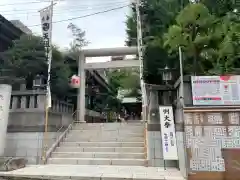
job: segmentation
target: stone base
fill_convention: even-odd
[[[26,166],[27,162],[27,160],[23,158],[9,158],[1,157],[0,160],[0,171],[10,171],[18,169],[23,168]]]

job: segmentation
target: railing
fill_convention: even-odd
[[[147,121],[144,121],[144,155],[146,162],[145,166],[148,166],[148,163],[147,158],[148,160],[147,156],[147,152],[148,148],[146,147],[148,147],[147,140]]]
[[[55,150],[60,144],[67,135],[70,130],[72,129],[73,123],[71,123],[68,127],[57,139],[54,143],[48,150],[46,153],[46,158],[45,156],[44,161],[43,163],[46,164],[48,159]]]
[[[26,91],[13,91],[12,93],[10,107],[11,111],[23,109],[34,109],[45,110],[46,96],[46,92],[44,91],[28,90],[24,90]],[[53,99],[52,102],[52,106],[50,110],[50,112],[67,113],[72,113],[73,111],[73,105],[69,103]]]
[[[75,115],[77,111],[74,111],[72,114],[73,120],[72,122],[62,134],[58,135],[58,133],[60,133],[64,127],[63,125],[62,127],[58,129],[56,139],[55,137],[55,141],[51,147],[47,150],[46,155],[46,156],[43,163],[46,164],[49,157],[51,157],[52,152],[56,151],[55,150],[66,137],[69,132],[72,128],[74,123],[75,123],[74,116]]]

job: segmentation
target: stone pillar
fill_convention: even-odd
[[[9,109],[11,97],[12,87],[9,85],[5,84],[1,84],[0,87],[0,156],[3,156],[5,147],[5,143],[6,139],[7,129],[9,113]]]
[[[187,177],[187,165],[188,165],[186,157],[187,155],[186,149],[186,145],[184,129],[184,121],[183,116],[184,118],[183,112],[183,108],[179,101],[178,101],[176,105],[175,115],[176,129],[176,134],[177,148],[179,160],[179,168],[182,174],[186,179]]]
[[[30,108],[35,108],[35,96],[30,96],[29,107]]]
[[[20,89],[21,91],[25,91],[26,89],[26,85],[27,84],[24,83],[20,84]]]
[[[78,76],[80,76],[80,86],[78,94],[78,106],[77,115],[78,113],[77,117],[77,121],[81,123],[85,123],[85,89],[86,85],[85,78],[85,67],[84,69],[85,63],[85,58],[83,53],[81,52],[79,57],[78,70]]]
[[[164,166],[163,165],[162,158],[161,139],[160,128],[159,111],[158,104],[159,104],[158,99],[158,91],[156,90],[150,90],[149,95],[149,107],[148,120],[147,137],[148,147],[148,151],[147,155],[148,155],[149,166],[160,167]]]
[[[164,161],[163,158],[162,139],[161,132],[161,128],[159,110],[158,91],[156,90],[150,90],[149,105],[149,111],[148,120],[149,118],[148,125],[148,131],[147,135],[148,145],[148,156],[149,166],[160,167],[176,167],[176,161]],[[163,98],[165,97],[160,97]]]
[[[21,107],[19,108],[24,109],[26,108],[26,105],[27,101],[26,96],[22,96],[21,99]]]
[[[45,110],[46,99],[46,95],[44,94],[40,94],[38,95],[37,96],[37,107],[38,109],[42,109]]]
[[[180,83],[177,90],[178,92],[177,100],[175,105],[176,109],[175,112],[176,132],[177,147],[179,160],[179,168],[183,176],[186,178],[188,173],[189,163],[188,165],[186,146],[185,134],[184,125],[184,115],[183,110],[184,108],[182,102],[183,102],[185,106],[188,105],[192,105],[192,100],[191,85],[190,78],[186,76],[185,78],[184,76],[184,81],[183,94],[181,91],[181,85]],[[184,102],[183,100],[179,98],[183,95],[184,97]]]
[[[12,109],[17,109],[18,107],[17,108],[18,104],[18,96],[13,96],[12,99]]]

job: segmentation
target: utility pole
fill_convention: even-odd
[[[137,40],[138,52],[140,64],[140,82],[142,93],[142,116],[144,121],[148,120],[147,119],[146,114],[147,116],[147,98],[146,89],[143,77],[143,64],[144,48],[143,44],[142,29],[141,17],[140,10],[140,0],[135,0],[136,9],[137,21]]]

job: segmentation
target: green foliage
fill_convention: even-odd
[[[29,35],[25,35],[20,37],[20,39],[14,41],[14,46],[2,54],[4,61],[2,69],[9,69],[13,72],[15,77],[19,77],[27,79],[30,77],[31,81],[36,75],[41,74],[47,77],[47,60],[45,56],[45,50],[41,38],[37,36]],[[69,87],[68,83],[68,79],[70,76],[70,70],[68,64],[65,64],[65,59],[62,54],[55,45],[53,48],[53,54],[51,74],[51,80],[52,92],[56,95],[63,98],[66,97],[66,93]]]
[[[240,67],[239,54],[240,26],[239,13],[238,15],[240,4],[236,0],[199,0],[194,3],[190,3],[184,0],[142,0],[141,15],[142,13],[142,24],[145,48],[144,65],[144,78],[147,83],[156,84],[161,84],[162,80],[160,70],[166,66],[174,68],[178,68],[178,49],[180,45],[182,48],[184,59],[184,73],[191,74],[195,74],[216,75],[232,73],[234,69]],[[136,17],[135,8],[133,5],[132,10],[132,14],[128,17],[126,25],[127,27],[127,46],[136,45]]]
[[[239,61],[238,63],[239,55],[239,26],[240,24],[234,13],[230,11],[225,16],[219,17],[215,16],[211,14],[207,7],[200,3],[194,3],[196,4],[191,4],[184,8],[179,14],[176,19],[176,24],[171,26],[165,36],[165,44],[169,49],[170,52],[177,52],[179,46],[181,46],[183,50],[185,55],[184,64],[184,69],[189,73],[206,74],[215,75],[219,75],[231,73],[234,69],[239,67]],[[216,14],[219,16],[221,14]]]
[[[11,69],[15,74],[15,76],[20,77],[26,77],[30,74],[34,75],[38,74],[43,73],[42,71],[43,69],[47,69],[47,67],[44,48],[42,43],[41,38],[40,38],[36,36],[21,36],[19,40],[15,40],[14,42],[14,46],[6,51],[2,54],[4,61],[4,68],[9,69]]]
[[[211,30],[208,28],[214,26],[216,21],[215,17],[211,15],[206,7],[203,4],[198,3],[194,4],[191,4],[185,7],[179,14],[176,18],[176,25],[173,25],[169,28],[168,33],[165,34],[165,46],[169,47],[170,52],[177,52],[180,45],[183,49],[187,58],[186,59],[191,61],[186,62],[188,65],[186,70],[190,73],[190,72],[197,73],[202,72],[205,70],[201,63],[200,59],[200,55],[203,50],[208,47],[208,45],[211,40]]]
[[[200,2],[204,4],[209,10],[212,14],[218,17],[222,17],[226,15],[227,15],[227,13],[235,11],[233,10],[239,7],[237,6],[236,2],[239,0],[200,0]]]
[[[116,70],[110,71],[107,73],[108,81],[109,85],[112,86],[115,91],[116,96],[120,90],[123,89],[129,89],[130,91],[131,92],[127,95],[128,97],[130,93],[131,95],[131,96],[135,97],[139,96],[140,84],[140,79],[138,70],[134,69],[130,70]]]
[[[163,34],[167,31],[169,26],[173,24],[178,13],[185,5],[189,3],[188,0],[180,0],[182,1],[174,0],[141,0],[142,5],[140,10],[141,12],[144,43],[146,47],[145,49],[144,64],[144,78],[147,83],[154,84],[161,84],[162,82],[161,74],[162,74],[160,69],[163,69],[166,65],[174,68],[178,66],[176,56],[169,55],[167,49],[163,45],[164,41],[163,38]],[[133,4],[132,9],[132,14],[127,17],[126,27],[127,26],[127,38],[126,45],[131,46],[136,45],[137,34],[136,23],[136,16],[135,7]]]

